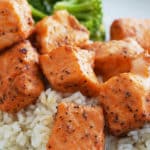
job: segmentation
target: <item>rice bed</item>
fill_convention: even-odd
[[[42,92],[35,105],[31,105],[27,108],[22,110],[15,115],[13,115],[6,113],[0,111],[0,150],[46,150],[46,146],[53,126],[53,117],[55,114],[57,110],[57,106],[59,102],[63,101],[68,102],[75,102],[75,103],[84,105],[97,103],[96,99],[93,98],[92,101],[86,101],[87,98],[84,96],[79,92],[77,92],[71,95],[69,94],[64,95],[55,91],[54,91],[49,88],[49,89],[43,92]],[[106,145],[106,150],[150,150],[150,125],[148,124],[141,129],[129,132],[127,137],[118,139],[113,137],[107,136]]]

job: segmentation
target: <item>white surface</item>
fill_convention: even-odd
[[[127,17],[144,18],[150,18],[150,0],[103,0],[103,4],[104,18],[104,23],[106,28],[107,34],[107,38],[108,40],[109,33],[109,29],[112,22],[115,19],[123,17]]]

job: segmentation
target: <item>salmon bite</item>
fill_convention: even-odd
[[[83,49],[84,48],[93,51],[96,53],[95,58],[95,71],[97,74],[102,76],[104,80],[105,81],[110,78],[121,73],[128,72],[132,72],[133,64],[132,66],[133,61],[138,58],[140,54],[144,53],[144,49],[133,39],[130,38],[123,40],[114,40],[106,42],[96,42],[84,45]]]
[[[104,136],[105,138],[104,131],[104,121],[103,112],[101,108],[102,107],[81,106],[76,104],[70,103],[61,103],[58,105],[58,109],[52,133],[47,146],[47,150],[62,150],[66,149],[73,150],[77,150],[80,146],[80,149],[85,150],[89,149],[90,150],[104,150]]]
[[[24,40],[30,36],[33,31],[34,25],[34,21],[33,21],[30,8],[26,0],[0,0],[0,51],[1,51],[6,48],[11,46],[16,43]]]
[[[9,49],[3,53],[0,54],[0,106],[0,110],[11,113],[15,113],[19,111],[21,109],[28,106],[33,103],[37,101],[36,100],[40,94],[44,89],[43,81],[42,81],[41,77],[41,73],[39,72],[38,59],[38,54],[29,41],[25,41],[16,45],[10,49]]]
[[[128,18],[121,18],[114,21],[111,26],[111,30],[110,34],[111,40],[121,40],[129,37],[135,39],[145,50],[150,52],[150,23],[150,19],[144,19]]]
[[[95,58],[94,52],[92,52],[80,49],[81,48],[73,47],[63,46],[56,49],[53,49],[50,53],[46,54],[40,56],[40,63],[44,74],[47,78],[52,87],[57,90],[63,92],[74,92],[79,90],[80,91],[85,95],[90,96],[97,96],[99,93],[99,87],[100,85],[94,72],[92,67],[94,62],[94,56]]]
[[[55,12],[52,16],[46,17],[42,20],[38,22],[35,28],[36,35],[37,41],[39,45],[40,49],[40,51],[42,54],[47,53],[61,46],[70,45],[74,46],[78,46],[84,42],[88,41],[89,39],[89,31],[82,25],[81,25],[75,17],[71,15],[66,11],[57,11],[59,12]]]

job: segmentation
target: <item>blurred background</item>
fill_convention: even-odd
[[[150,18],[150,0],[103,0],[103,4],[104,18],[104,23],[106,28],[107,38],[105,39],[109,39],[109,29],[111,24],[113,20],[122,17],[128,17],[145,18]]]

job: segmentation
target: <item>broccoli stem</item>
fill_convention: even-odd
[[[30,5],[32,12],[33,17],[41,19],[45,17],[46,15],[47,17],[47,15],[33,7],[33,6]]]
[[[97,18],[97,15],[92,12],[87,12],[89,13],[72,13],[75,17],[76,15],[76,19],[77,18],[80,20],[84,21],[89,20],[95,17],[96,16]],[[98,18],[101,19],[101,16]]]
[[[73,2],[71,2],[65,1],[67,2],[60,1],[62,2],[57,2],[54,7],[54,10],[62,10],[60,9],[64,10],[62,9],[67,9],[68,11],[72,13],[75,12],[86,12],[90,11],[94,9],[93,5],[90,1],[90,3],[87,1],[82,1],[81,3],[77,4]]]

